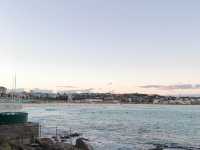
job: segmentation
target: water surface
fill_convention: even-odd
[[[71,130],[83,133],[84,137],[89,138],[96,150],[127,150],[131,149],[142,150],[154,148],[156,144],[167,145],[174,147],[178,147],[181,149],[196,149],[200,148],[200,106],[178,106],[156,105],[131,105],[125,104],[121,105],[115,104],[38,104],[29,104],[24,106],[25,111],[29,112],[29,121],[35,121],[40,123],[47,127],[53,127],[57,126],[61,129],[66,130],[73,129]]]

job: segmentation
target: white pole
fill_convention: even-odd
[[[14,100],[15,100],[16,92],[16,74],[15,72],[14,81],[14,94],[15,92],[14,96]]]

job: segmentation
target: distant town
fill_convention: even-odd
[[[80,103],[120,103],[141,104],[155,104],[176,105],[200,105],[200,97],[182,96],[165,96],[154,94],[150,94],[132,93],[124,94],[102,93],[95,93],[89,92],[85,93],[67,92],[61,91],[63,92],[56,92],[56,93],[49,90],[42,90],[36,89],[28,91],[20,90],[9,90],[5,87],[0,86],[0,102],[9,102],[13,100],[19,100],[24,103],[33,103],[54,102],[59,102]]]

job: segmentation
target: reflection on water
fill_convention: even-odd
[[[142,105],[117,105],[111,104],[107,105],[79,104],[48,104],[50,105],[44,104],[40,105],[34,104],[26,104],[23,109],[29,112],[29,121],[36,121],[46,126],[57,126],[61,129],[65,130],[70,128],[75,131],[83,133],[85,137],[89,138],[97,150],[115,150],[144,149],[151,149],[158,147],[168,149],[168,148],[175,149],[194,149],[200,148],[200,106],[176,106]]]

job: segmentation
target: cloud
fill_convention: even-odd
[[[58,90],[58,92],[67,93],[87,93],[91,92],[95,90],[95,88],[87,88],[85,89],[74,86],[67,85],[65,86],[55,86],[64,90]]]
[[[80,91],[83,92],[87,92],[85,93],[90,92],[91,92],[96,89],[92,88],[87,88],[89,89],[84,89]]]
[[[66,85],[68,86],[57,86],[55,87],[62,88],[78,88],[74,86],[70,86]]]
[[[94,88],[90,88],[86,89],[78,89],[68,90],[64,90],[58,92],[65,93],[89,93],[95,90]]]
[[[140,88],[152,89],[165,90],[185,90],[196,89],[200,89],[200,84],[177,84],[173,85],[150,85],[140,86]]]

